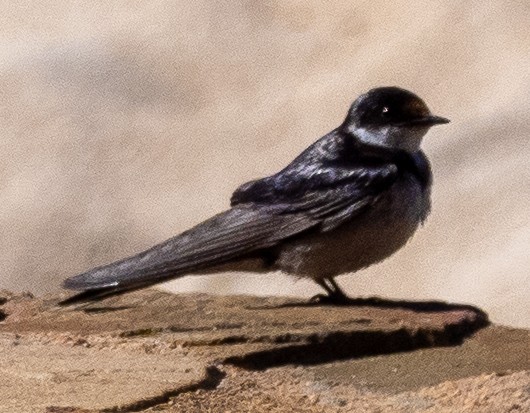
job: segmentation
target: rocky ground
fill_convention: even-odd
[[[0,293],[0,401],[0,412],[224,412],[530,412],[530,331],[489,325],[486,314],[474,307],[436,302],[413,302],[365,299],[346,307],[316,306],[292,299],[243,296],[177,295],[148,290],[84,307],[59,308],[55,305],[59,297],[35,298],[29,294],[16,295],[6,292]]]

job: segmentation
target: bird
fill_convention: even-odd
[[[429,215],[431,208],[432,173],[429,161],[421,148],[422,139],[432,126],[449,123],[449,119],[433,115],[423,100],[414,93],[399,87],[391,86],[374,88],[359,96],[352,104],[343,123],[308,147],[283,169],[272,175],[245,183],[235,190],[230,199],[230,208],[170,239],[137,254],[66,279],[62,284],[66,289],[77,290],[76,294],[62,301],[61,305],[88,303],[147,287],[173,279],[195,274],[213,274],[232,270],[256,272],[280,271],[298,278],[310,278],[326,292],[313,297],[313,301],[325,304],[345,304],[351,300],[335,281],[335,277],[360,270],[385,259],[404,246]]]

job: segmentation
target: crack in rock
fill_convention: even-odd
[[[171,398],[184,393],[193,392],[199,390],[211,390],[216,389],[227,374],[217,367],[212,365],[207,367],[205,371],[206,377],[200,381],[180,388],[164,392],[163,394],[131,403],[127,405],[108,409],[102,409],[101,413],[114,413],[137,412],[162,404],[167,403]]]
[[[182,394],[199,390],[213,390],[217,388],[227,374],[214,365],[209,365],[205,371],[205,377],[200,381],[175,389],[166,391],[160,394],[147,398],[129,403],[125,405],[96,410],[101,413],[119,413],[140,412],[150,408],[164,404],[169,402],[171,398],[175,397]],[[73,407],[65,407],[49,406],[45,411],[51,413],[77,413],[90,412],[81,408]]]

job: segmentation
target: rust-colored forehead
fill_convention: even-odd
[[[403,112],[404,112],[410,115],[418,116],[419,117],[427,116],[431,113],[426,105],[421,99],[417,98],[412,98],[403,105]]]

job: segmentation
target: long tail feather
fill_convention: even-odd
[[[304,215],[276,215],[262,210],[240,207],[224,212],[171,239],[137,255],[100,267],[67,279],[63,283],[64,288],[82,291],[78,294],[63,301],[60,305],[67,305],[80,302],[93,301],[143,288],[175,278],[238,260],[250,253],[272,246],[286,238],[294,235],[314,226],[317,222]]]

